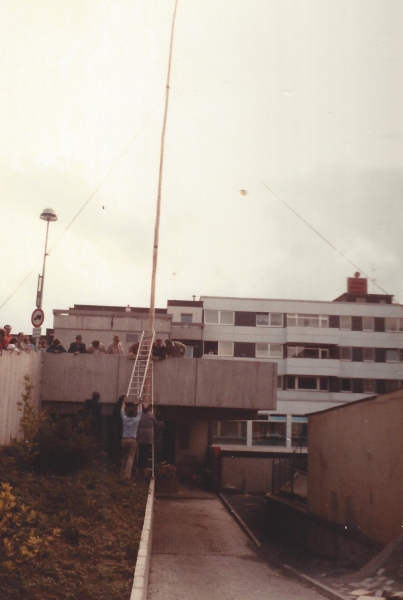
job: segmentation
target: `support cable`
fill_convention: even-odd
[[[155,112],[160,104],[159,100],[155,107],[146,119],[130,141],[109,169],[105,175],[75,215],[61,234],[49,249],[46,255],[49,255],[50,251],[54,248],[70,227],[75,221],[90,201],[96,194],[124,156]],[[39,260],[28,274],[0,306],[0,311],[5,305],[32,274],[37,269],[40,264]]]

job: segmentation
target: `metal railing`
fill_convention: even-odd
[[[292,456],[279,459],[274,459],[273,463],[272,478],[272,493],[275,495],[280,495],[299,502],[307,503],[307,488],[308,458],[295,453]]]

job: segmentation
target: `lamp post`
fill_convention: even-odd
[[[47,252],[48,233],[49,227],[49,222],[57,221],[57,217],[56,213],[53,209],[49,208],[45,208],[39,218],[47,222],[46,231],[45,248],[44,253],[42,275],[38,275],[38,281],[36,301],[36,305],[38,308],[42,308],[43,294],[45,271]],[[38,346],[39,338],[36,338],[36,346]]]

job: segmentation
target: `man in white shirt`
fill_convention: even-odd
[[[120,341],[120,339],[118,335],[113,336],[113,343],[109,345],[106,351],[106,354],[112,354],[123,355],[124,351],[123,352],[123,347]]]

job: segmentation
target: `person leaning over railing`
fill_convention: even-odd
[[[87,353],[97,355],[102,354],[106,352],[106,349],[104,345],[98,340],[94,340],[91,345],[87,347]]]
[[[0,328],[0,351],[5,350],[7,350],[8,344],[7,340],[6,339],[6,333],[4,329]]]
[[[170,339],[166,339],[165,341],[166,351],[168,358],[183,358],[185,355],[186,350],[186,346],[182,343],[177,341],[173,341]]]
[[[46,352],[49,353],[57,354],[64,353],[66,352],[65,348],[61,345],[61,343],[59,339],[54,339],[52,344],[46,349]]]

